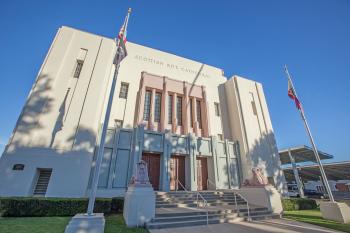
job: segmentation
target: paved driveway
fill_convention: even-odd
[[[283,219],[273,219],[271,220],[258,221],[250,222],[226,223],[222,224],[211,224],[207,226],[195,226],[191,227],[175,228],[154,230],[150,230],[151,233],[331,233],[340,232],[309,224]]]

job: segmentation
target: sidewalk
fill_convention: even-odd
[[[164,229],[152,230],[148,230],[152,233],[339,233],[341,232],[305,223],[284,219],[273,219],[271,220],[258,221],[250,222],[226,223],[222,224],[213,224],[204,226],[200,226],[177,228]]]

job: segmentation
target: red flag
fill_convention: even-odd
[[[288,96],[293,100],[294,100],[295,103],[297,108],[300,110],[301,108],[301,104],[296,95],[293,87],[289,78],[288,83]]]

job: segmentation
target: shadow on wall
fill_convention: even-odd
[[[263,133],[259,140],[255,140],[253,145],[249,151],[247,157],[250,162],[252,167],[259,167],[263,169],[265,176],[270,177],[274,177],[275,187],[280,190],[285,186],[285,178],[281,167],[281,163],[275,139],[273,132],[270,131],[269,133]],[[252,174],[249,170],[249,173]]]
[[[34,90],[30,94],[29,98],[28,98],[16,123],[16,126],[14,130],[14,134],[10,142],[13,143],[13,141],[16,137],[16,134],[20,134],[22,137],[25,136],[31,137],[32,131],[43,128],[43,126],[39,119],[41,115],[49,113],[52,109],[54,99],[48,95],[51,88],[51,81],[48,75],[42,73],[38,78],[35,84]],[[21,139],[16,139],[15,143],[20,144]],[[31,140],[31,138],[28,139]]]

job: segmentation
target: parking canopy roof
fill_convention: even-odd
[[[315,156],[313,150],[309,147],[304,145],[302,146],[294,147],[290,148],[291,153],[295,161],[295,163],[308,162],[316,162]],[[279,151],[280,158],[282,165],[291,163],[288,152],[288,149],[284,149]],[[325,153],[321,151],[318,151],[321,160],[334,158],[333,157],[333,156],[329,154]]]
[[[323,166],[328,180],[350,180],[350,161],[343,161],[341,162],[327,163],[323,163]],[[317,163],[313,165],[310,165],[298,166],[298,171],[299,175],[303,181],[312,180],[320,180],[320,175],[321,177],[320,170]],[[288,167],[283,169],[284,173],[286,177],[287,181],[293,181],[295,180],[292,167]]]

